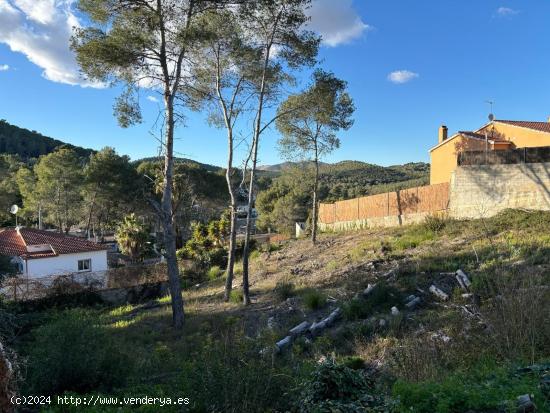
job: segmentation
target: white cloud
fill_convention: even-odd
[[[159,99],[157,97],[150,95],[146,97],[147,99],[148,100],[152,102],[158,103],[159,101]]]
[[[28,60],[43,69],[43,75],[46,79],[56,82],[75,85],[100,87],[100,85],[91,83],[81,78],[74,54],[69,47],[69,41],[73,27],[79,26],[78,20],[71,10],[71,5],[75,0],[0,0],[0,42],[8,45],[12,51],[24,54]]]
[[[0,64],[0,71],[6,71],[10,69],[10,66],[6,64],[2,64],[1,66]]]
[[[356,39],[361,37],[363,33],[372,28],[364,22],[353,7],[352,0],[315,0],[307,13],[311,18],[309,24],[309,28],[321,35],[323,44],[332,47],[348,43]]]
[[[505,7],[501,7],[497,9],[496,14],[501,17],[509,17],[517,14],[520,12],[517,10],[515,10],[511,8]]]
[[[400,70],[392,72],[388,76],[388,80],[396,84],[403,84],[408,82],[414,79],[419,77],[419,74],[406,70]]]

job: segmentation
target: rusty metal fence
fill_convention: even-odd
[[[339,222],[346,222],[391,216],[398,216],[411,214],[437,212],[446,210],[448,208],[449,196],[449,183],[442,183],[440,184],[418,187],[375,195],[340,201],[330,204],[320,204],[319,217],[319,222],[325,224],[331,224]]]

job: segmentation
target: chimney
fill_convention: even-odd
[[[441,143],[447,139],[448,137],[448,130],[447,126],[443,125],[441,125],[439,129],[439,143]]]

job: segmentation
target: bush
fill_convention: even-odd
[[[362,319],[371,316],[375,312],[379,311],[386,312],[394,305],[400,301],[400,294],[398,290],[383,283],[378,283],[374,289],[370,293],[367,298],[355,298],[344,304],[343,309],[343,315],[348,320],[353,320]]]
[[[243,292],[240,290],[232,290],[230,294],[230,302],[234,303],[239,304],[243,302]]]
[[[506,369],[491,363],[479,365],[465,373],[460,372],[451,374],[442,380],[416,383],[397,381],[393,387],[393,396],[400,400],[397,411],[402,412],[433,413],[431,412],[447,413],[472,411],[504,411],[515,411],[516,399],[521,394],[534,394],[535,403],[541,411],[547,411],[543,406],[549,407],[538,387],[539,378],[532,375],[523,377],[512,374]]]
[[[197,412],[242,412],[259,413],[279,411],[289,411],[291,403],[295,396],[292,389],[296,388],[296,383],[300,378],[300,365],[295,365],[291,370],[282,363],[273,363],[271,357],[262,357],[258,356],[263,347],[262,343],[252,340],[246,339],[236,325],[220,327],[219,337],[209,338],[194,350],[183,367],[181,378],[182,385],[181,391],[192,400],[188,411]]]
[[[277,297],[280,301],[284,301],[289,298],[293,296],[295,292],[295,289],[294,284],[288,281],[281,281],[276,284],[274,291]]]
[[[303,383],[301,397],[298,408],[300,412],[306,413],[321,412],[349,412],[380,411],[384,410],[370,410],[373,408],[385,406],[384,398],[373,396],[373,382],[368,379],[363,370],[350,368],[342,364],[338,364],[332,359],[328,359],[318,365],[310,379]]]
[[[447,223],[447,218],[445,217],[440,216],[436,215],[430,215],[425,217],[425,219],[423,224],[426,229],[435,233],[442,231],[445,227]]]
[[[213,266],[208,270],[207,275],[208,280],[213,281],[219,279],[224,273],[224,271],[218,266]]]
[[[82,392],[93,390],[109,390],[124,383],[127,374],[131,368],[131,359],[125,355],[111,338],[104,327],[97,325],[97,319],[87,312],[79,309],[61,312],[48,323],[38,328],[33,332],[35,340],[29,344],[26,389],[28,394],[60,394],[67,391]]]
[[[323,293],[318,290],[312,289],[308,289],[303,292],[303,300],[304,304],[308,309],[313,310],[317,309],[325,305],[326,301],[326,297]]]

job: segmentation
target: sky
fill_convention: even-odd
[[[439,125],[446,124],[451,133],[461,130],[474,130],[486,123],[491,108],[487,101],[494,101],[493,113],[500,119],[546,121],[550,115],[550,2],[542,0],[313,0],[310,27],[324,37],[319,57],[320,66],[348,82],[348,90],[355,102],[354,127],[339,134],[342,146],[325,161],[357,160],[382,165],[390,165],[429,160],[428,150],[436,144]],[[75,145],[97,149],[110,146],[134,159],[158,155],[158,145],[153,133],[160,106],[158,94],[150,90],[140,91],[144,123],[128,129],[121,129],[113,116],[113,103],[120,90],[94,87],[79,75],[78,67],[68,45],[71,28],[83,23],[74,9],[74,0],[0,0],[0,118],[14,124]],[[225,165],[225,131],[208,126],[205,114],[187,113],[186,123],[177,129],[175,148],[177,155],[216,165]],[[260,163],[266,165],[281,162],[277,147],[278,131],[270,129],[263,138],[260,149]],[[305,74],[301,87],[307,84]]]

